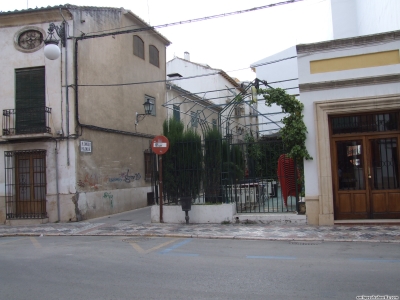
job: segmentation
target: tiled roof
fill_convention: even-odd
[[[66,4],[64,5],[60,5],[43,7],[37,8],[39,7],[19,10],[9,11],[0,11],[0,16],[4,15],[8,15],[24,13],[38,12],[42,11],[58,9],[62,9],[91,10],[95,11],[108,10],[120,11],[126,9],[122,8],[108,7],[85,6],[79,6],[70,4]],[[142,23],[147,27],[151,27],[151,25],[146,22],[141,18],[130,10],[126,10],[128,12],[135,17],[138,21]],[[155,29],[151,29],[154,31],[167,42],[168,46],[171,42],[168,39]]]

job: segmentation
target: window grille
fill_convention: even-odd
[[[374,114],[356,115],[348,116],[332,117],[331,120],[332,130],[332,134],[358,133],[367,132],[382,132],[386,131],[399,130],[399,113],[382,113],[378,114]]]
[[[212,119],[212,123],[213,129],[216,129],[217,127],[217,120],[216,119]]]
[[[46,179],[46,150],[28,150],[24,151],[5,151],[5,187],[6,209],[6,219],[39,219],[47,217],[46,208],[46,190],[47,186]]]
[[[133,37],[133,45],[134,55],[135,55],[143,59],[145,59],[144,50],[144,43],[142,39],[139,36],[135,35]]]
[[[159,52],[157,48],[155,46],[151,45],[149,47],[150,63],[154,65],[155,66],[159,67]]]

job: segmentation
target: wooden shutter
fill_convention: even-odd
[[[144,43],[142,39],[138,36],[135,35],[133,38],[134,54],[135,55],[143,59],[145,58],[144,53]]]
[[[23,69],[15,70],[16,85],[15,98],[16,120],[16,128],[17,134],[46,132],[45,111],[45,70],[44,66],[39,68]]]
[[[159,52],[157,48],[155,46],[151,45],[149,46],[150,62],[150,63],[158,67],[159,67]]]

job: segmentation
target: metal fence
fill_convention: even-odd
[[[226,139],[201,141],[201,149],[198,149],[198,144],[194,145],[189,142],[179,143],[175,145],[182,150],[171,153],[169,157],[163,157],[163,204],[178,204],[181,197],[188,196],[192,197],[192,203],[196,204],[219,203],[236,203],[237,213],[273,213],[298,211],[298,203],[302,190],[302,166],[296,165],[294,161],[284,156],[285,150],[281,139],[277,138],[261,140],[252,142],[236,142]],[[194,155],[189,153],[201,150],[202,156]]]

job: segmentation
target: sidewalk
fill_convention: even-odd
[[[155,224],[147,223],[137,224],[130,220],[120,220],[116,219],[113,221],[90,220],[85,222],[65,223],[50,223],[38,225],[22,226],[14,226],[0,225],[0,237],[16,236],[126,236],[172,237],[193,238],[264,240],[297,241],[336,241],[377,242],[400,243],[400,225],[347,225],[325,226],[293,225],[282,225],[278,226],[274,225],[232,224]]]

